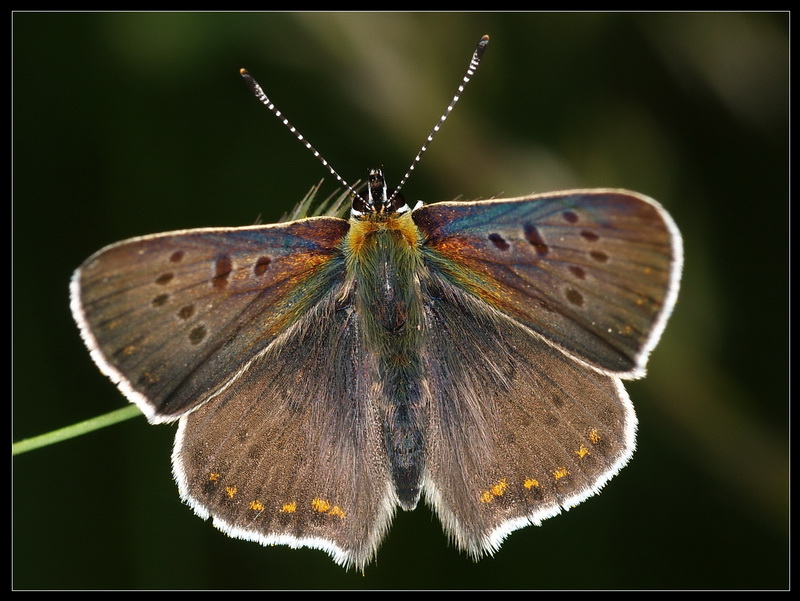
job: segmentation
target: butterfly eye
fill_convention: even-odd
[[[390,191],[388,200],[387,201],[387,212],[392,213],[404,213],[410,210],[402,193],[394,191]]]

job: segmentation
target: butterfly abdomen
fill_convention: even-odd
[[[418,274],[421,264],[418,232],[409,215],[368,215],[363,218],[351,220],[351,228],[344,249],[347,270],[355,289],[355,308],[364,333],[364,343],[367,350],[374,357],[378,372],[375,378],[380,388],[382,423],[385,450],[399,502],[404,509],[413,509],[419,500],[425,452],[424,423],[425,418],[420,369],[420,356],[424,338],[422,326],[422,306]]]

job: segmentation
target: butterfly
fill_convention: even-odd
[[[354,191],[349,219],[321,215],[272,225],[185,230],[136,238],[113,244],[92,255],[74,274],[71,284],[71,310],[96,364],[153,423],[179,421],[172,460],[181,499],[230,536],[263,543],[323,549],[340,565],[362,569],[373,559],[397,509],[413,510],[422,499],[432,506],[454,543],[475,559],[495,552],[509,533],[555,515],[594,494],[629,461],[635,445],[636,416],[621,380],[640,377],[677,299],[682,260],[681,237],[672,219],[660,205],[644,195],[619,189],[581,189],[515,198],[408,206],[401,195],[389,189],[382,170],[373,169],[363,193]],[[472,71],[489,40],[485,35],[469,66]]]

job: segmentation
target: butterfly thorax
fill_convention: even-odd
[[[370,213],[351,218],[349,232],[343,246],[348,280],[351,284],[353,305],[363,334],[363,344],[377,365],[381,404],[384,409],[383,423],[384,439],[397,494],[403,507],[411,510],[418,501],[424,460],[423,407],[420,364],[420,353],[425,336],[422,319],[422,299],[419,286],[419,273],[423,267],[419,247],[421,236],[409,212],[401,213]]]

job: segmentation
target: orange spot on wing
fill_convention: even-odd
[[[503,477],[488,490],[481,493],[480,498],[481,502],[487,503],[492,502],[496,498],[502,496],[508,488],[508,481]]]

